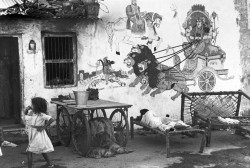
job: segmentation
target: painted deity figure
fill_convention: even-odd
[[[145,30],[144,25],[145,27],[143,20],[141,16],[145,14],[140,12],[140,8],[137,4],[137,0],[131,0],[131,4],[126,7],[127,23],[126,28],[129,30],[133,31],[135,33],[146,33],[144,32]],[[132,26],[131,24],[132,22]]]
[[[210,29],[207,24],[206,24],[204,19],[199,18],[198,20],[197,18],[196,25],[191,31],[190,34],[190,39],[193,40],[199,40],[208,39],[212,39],[211,32],[210,34]]]
[[[192,46],[192,48],[186,50],[185,52],[185,56],[190,56],[192,52],[194,56],[197,54],[208,57],[213,56],[220,55],[220,59],[222,63],[223,63],[226,57],[226,53],[218,46],[216,46],[212,45],[213,33],[213,29],[210,24],[206,22],[204,17],[198,17],[196,21],[194,26],[190,25],[189,24],[189,28],[186,24],[185,28],[186,32],[185,34],[182,34],[189,39],[189,41],[199,40],[198,41],[198,45],[197,43]],[[192,58],[193,58],[193,56],[189,57]]]

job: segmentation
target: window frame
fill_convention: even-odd
[[[42,32],[42,48],[43,66],[44,88],[52,88],[50,89],[57,88],[63,88],[76,87],[77,85],[77,37],[75,32]],[[73,59],[61,59],[61,62],[60,59],[52,60],[46,60],[45,53],[45,37],[72,37],[73,47]],[[46,71],[46,63],[64,63],[67,62],[73,62],[73,74],[74,82],[73,84],[59,85],[46,85],[47,80]]]

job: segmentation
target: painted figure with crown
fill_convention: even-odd
[[[198,83],[201,90],[206,91],[211,91],[215,85],[216,77],[221,78],[219,79],[226,80],[231,79],[231,77],[227,77],[228,73],[228,69],[224,69],[224,62],[226,58],[226,54],[220,47],[216,45],[216,41],[218,33],[218,28],[215,23],[216,21],[217,15],[214,11],[209,17],[209,13],[205,10],[205,6],[201,5],[193,5],[187,15],[186,19],[182,25],[186,32],[181,35],[185,36],[188,42],[183,42],[183,48],[188,45],[192,42],[196,41],[195,42],[192,47],[185,49],[184,54],[188,58],[186,61],[182,72],[186,74],[187,77],[198,77]]]

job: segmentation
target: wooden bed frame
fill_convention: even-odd
[[[144,127],[152,131],[165,136],[166,138],[166,148],[167,158],[170,157],[170,135],[183,134],[194,133],[198,133],[202,134],[201,142],[200,147],[199,153],[203,153],[204,147],[206,143],[206,131],[202,129],[193,128],[184,130],[166,131],[167,132],[160,131],[162,130],[152,128],[147,125],[140,122],[141,121],[136,120],[132,117],[130,117],[131,139],[135,138],[134,137],[134,124]]]
[[[239,116],[241,115],[239,111],[240,107],[242,101],[249,102],[250,98],[247,94],[240,90],[238,91],[232,91],[210,92],[196,92],[182,93],[181,102],[181,120],[185,122],[190,122],[187,120],[192,120],[193,125],[198,125],[207,127],[207,146],[210,146],[211,142],[211,135],[212,129],[219,129],[223,128],[224,129],[229,127],[238,129],[247,132],[246,127],[243,130],[242,126],[250,126],[250,116]],[[222,116],[224,118],[228,118],[240,120],[239,124],[233,124],[223,123],[218,120],[218,116]],[[228,100],[223,103],[218,105],[218,100]],[[196,108],[200,104],[205,108],[200,109]],[[210,110],[210,114],[205,112]],[[202,102],[197,100],[201,100],[202,98]],[[229,106],[231,102],[231,107]]]

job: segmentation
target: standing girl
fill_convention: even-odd
[[[38,97],[36,97],[31,99],[31,106],[28,106],[25,110],[24,114],[25,114],[26,127],[27,127],[29,143],[27,150],[28,158],[28,168],[32,168],[32,159],[33,161],[32,155],[33,153],[38,154],[42,154],[47,163],[48,167],[54,167],[54,166],[49,159],[47,153],[55,151],[54,150],[53,146],[45,130],[50,124],[54,121],[51,116],[47,115],[47,102],[44,98]]]

